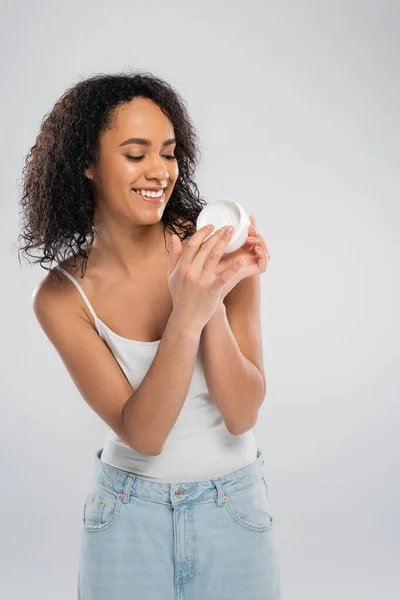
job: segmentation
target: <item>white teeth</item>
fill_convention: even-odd
[[[146,190],[133,190],[137,193],[143,196],[152,197],[154,198],[163,196],[164,190],[165,189],[162,189],[157,192]]]

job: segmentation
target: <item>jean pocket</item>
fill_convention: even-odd
[[[267,484],[263,475],[256,482],[244,488],[232,492],[225,495],[226,500],[225,505],[228,512],[235,521],[244,527],[251,530],[261,532],[270,529],[274,523],[274,518],[272,514],[268,494]]]
[[[122,504],[121,495],[115,491],[107,488],[96,486],[96,488],[88,493],[85,500],[82,519],[82,526],[84,530],[91,532],[98,532],[106,529],[115,523],[120,513]]]

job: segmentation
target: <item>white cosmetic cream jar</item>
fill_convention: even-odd
[[[204,207],[198,216],[196,226],[197,230],[209,224],[213,224],[215,228],[206,239],[215,233],[215,231],[225,225],[231,225],[236,228],[229,243],[225,248],[224,253],[229,253],[235,251],[243,245],[248,235],[248,228],[251,223],[250,219],[241,205],[235,201],[227,199],[220,199],[211,202]]]

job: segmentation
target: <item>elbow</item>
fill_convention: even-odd
[[[133,444],[129,443],[130,447],[135,451],[146,456],[157,456],[161,454],[163,450],[163,448],[156,447],[147,445],[142,445],[135,443]]]
[[[249,426],[241,426],[233,427],[228,428],[229,433],[232,435],[241,435],[252,429],[253,425]]]
[[[151,442],[139,438],[135,436],[135,439],[129,441],[129,446],[135,451],[143,455],[148,456],[157,456],[161,454],[164,448],[154,443],[154,440]]]
[[[164,444],[156,444],[154,439],[151,438],[155,436],[145,434],[144,430],[132,430],[132,428],[128,429],[124,413],[125,405],[122,411],[119,427],[116,431],[117,435],[134,451],[146,456],[157,456],[162,453]]]
[[[232,435],[241,435],[252,429],[255,425],[257,421],[257,417],[250,420],[252,421],[247,421],[243,420],[239,422],[227,424],[227,428],[228,432]]]
[[[136,436],[132,440],[132,435],[128,436],[125,431],[118,434],[132,450],[146,456],[157,456],[161,454],[163,450],[163,447],[157,446],[153,443],[151,444],[147,441],[141,440]]]
[[[246,413],[236,417],[235,419],[228,422],[226,420],[225,422],[227,429],[231,435],[241,435],[252,429],[256,425],[258,418],[260,408],[262,404],[262,400],[251,408],[251,412],[249,407]]]
[[[148,449],[147,455],[150,456],[156,456],[160,455],[163,451],[163,447],[159,447],[159,446],[156,448],[152,448]]]
[[[147,456],[157,456],[161,454],[162,453],[162,449],[149,449],[145,451],[147,452],[142,452],[142,454],[144,454]]]
[[[260,409],[264,401],[266,394],[266,382],[264,378],[262,378],[263,386],[262,392],[257,390],[252,397],[253,398],[252,409],[248,405],[248,410],[252,410],[250,415],[246,414],[242,415],[240,419],[236,418],[234,422],[227,424],[227,428],[230,434],[235,435],[240,435],[245,433],[250,430],[256,425],[258,418]],[[257,392],[259,400],[256,402],[254,402],[254,397]]]

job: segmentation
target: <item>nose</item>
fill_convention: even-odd
[[[154,178],[163,181],[169,179],[169,174],[168,170],[161,157],[159,157],[150,161],[150,165],[146,172],[146,179],[150,179]]]

